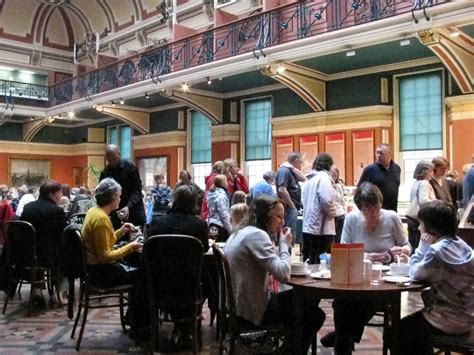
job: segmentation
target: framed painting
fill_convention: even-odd
[[[51,165],[50,161],[46,160],[41,160],[19,159],[9,158],[9,182],[10,186],[15,187],[19,187],[23,185],[39,187],[44,181],[50,177],[50,171]]]
[[[158,156],[156,157],[150,157],[137,159],[137,165],[142,183],[146,187],[151,187],[155,186],[154,176],[161,173],[164,177],[164,181],[169,185],[168,178],[168,156]]]

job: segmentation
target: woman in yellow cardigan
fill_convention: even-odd
[[[87,250],[87,261],[90,280],[91,284],[105,287],[116,286],[135,282],[138,276],[137,269],[129,267],[120,263],[119,260],[132,253],[142,251],[142,244],[135,241],[117,249],[113,248],[115,243],[124,235],[134,228],[133,224],[129,223],[124,223],[122,227],[115,232],[108,214],[117,209],[120,203],[121,187],[114,179],[106,178],[99,183],[95,190],[95,198],[98,205],[88,210],[82,229],[82,232]]]

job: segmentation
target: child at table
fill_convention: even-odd
[[[431,354],[432,350],[426,341],[428,335],[437,334],[453,334],[458,335],[470,333],[474,324],[474,286],[474,257],[472,248],[461,239],[455,235],[457,222],[455,210],[447,203],[441,200],[435,200],[420,208],[419,214],[421,238],[419,246],[410,260],[410,277],[414,280],[423,282],[431,286],[430,292],[423,296],[425,308],[401,320],[399,332],[400,345],[399,354]]]

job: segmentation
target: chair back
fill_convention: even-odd
[[[60,253],[60,269],[66,278],[75,279],[84,276],[84,247],[81,232],[81,226],[77,224],[70,224],[64,229]]]
[[[10,271],[17,270],[15,271],[20,272],[28,268],[34,268],[38,266],[36,251],[36,231],[32,224],[28,222],[19,220],[11,220],[4,224],[5,246],[6,250],[7,264]]]
[[[194,237],[183,235],[157,235],[149,238],[145,241],[143,249],[143,258],[146,271],[152,306],[169,312],[175,310],[181,310],[186,307],[194,307],[200,298],[200,284],[204,250],[201,241]]]
[[[67,221],[72,224],[77,224],[81,225],[83,224],[85,219],[86,213],[80,212],[72,214]]]
[[[220,296],[219,301],[221,312],[224,312],[221,317],[229,317],[230,324],[231,328],[236,326],[236,308],[231,276],[229,264],[227,259],[222,248],[220,248],[215,244],[212,245],[214,255],[215,255],[218,266],[219,280]]]

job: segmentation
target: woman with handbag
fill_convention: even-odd
[[[418,228],[419,227],[418,212],[420,207],[436,199],[435,193],[430,181],[430,180],[433,175],[433,171],[434,167],[432,163],[422,160],[417,165],[414,172],[414,177],[416,180],[411,187],[410,200],[410,205],[406,213],[408,228],[409,241],[412,247],[414,253],[419,244],[421,234]]]

